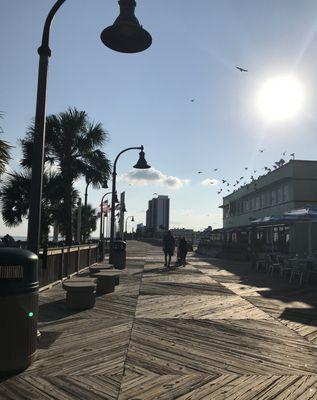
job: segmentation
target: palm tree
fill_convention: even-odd
[[[6,164],[8,163],[10,159],[10,155],[9,152],[11,147],[7,142],[0,139],[0,174],[4,172]],[[3,114],[4,113],[0,112],[0,118],[3,118]],[[3,133],[3,130],[1,126],[0,127],[0,133]]]
[[[102,183],[107,179],[111,171],[111,166],[106,154],[99,149],[108,139],[108,135],[101,123],[93,123],[89,121],[86,111],[79,111],[75,108],[70,108],[65,112],[48,116],[46,120],[46,132],[45,161],[51,163],[58,169],[62,182],[61,191],[63,199],[61,206],[61,210],[63,214],[63,222],[66,239],[66,244],[70,245],[72,241],[72,214],[74,201],[73,194],[73,186],[75,181],[82,176],[91,180],[93,188],[99,188]],[[21,165],[26,168],[31,168],[33,137],[34,139],[34,124],[32,124],[22,142],[23,160],[22,158]]]
[[[19,173],[15,172],[11,174],[8,174],[2,186],[1,191],[2,217],[5,224],[10,227],[16,226],[22,223],[22,219],[28,216],[28,212],[30,195],[31,179],[31,171],[25,171],[27,172]],[[59,210],[62,198],[58,189],[61,183],[59,174],[54,173],[45,171],[43,178],[42,216],[41,221],[41,242],[44,243],[48,240],[49,227],[57,218],[57,210]]]
[[[92,232],[96,231],[97,221],[98,217],[96,213],[96,209],[93,209],[91,205],[87,203],[87,214],[85,214],[85,206],[81,206],[81,218],[82,222],[84,220],[84,216],[87,215],[87,220],[85,236],[84,233],[84,226],[85,225],[81,224],[81,237],[84,237],[89,238]],[[75,238],[76,236],[78,216],[78,213],[76,212],[73,217],[73,234]]]

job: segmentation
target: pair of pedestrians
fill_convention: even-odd
[[[171,258],[174,254],[175,246],[175,240],[173,236],[169,230],[165,236],[164,234],[163,241],[163,249],[165,257],[165,262],[164,266],[166,267],[170,267],[171,259]],[[179,265],[181,265],[185,266],[186,262],[186,257],[188,250],[188,245],[186,240],[183,236],[179,241],[177,248],[178,248],[177,255]]]

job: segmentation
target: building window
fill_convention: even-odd
[[[277,194],[277,203],[282,203],[283,201],[283,191],[281,186],[279,189],[278,187]]]
[[[273,205],[277,204],[277,195],[276,190],[272,190],[271,193],[271,205]]]
[[[290,200],[289,191],[289,185],[285,185],[283,188],[283,201],[285,202]]]
[[[256,200],[255,205],[256,210],[259,210],[261,208],[260,201],[260,196],[257,196],[255,200]]]

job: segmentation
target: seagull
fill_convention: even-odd
[[[222,178],[222,183],[226,183],[227,181],[223,179]]]
[[[264,149],[259,149],[259,152],[263,153],[264,151]]]
[[[218,168],[215,168],[214,171],[218,171]]]
[[[256,171],[258,170],[254,170],[254,173],[258,172]]]
[[[193,102],[196,100],[194,99],[189,100],[192,102]]]
[[[201,171],[196,172],[199,174],[200,174],[204,173]]]
[[[228,192],[230,192],[229,188],[227,191]]]
[[[240,177],[240,181],[241,180],[245,177]]]
[[[236,70],[237,69],[241,72],[248,72],[248,70],[238,66],[236,66]]]
[[[227,186],[227,187],[231,185],[230,184],[228,181]]]
[[[248,167],[243,168],[246,170],[248,170]]]
[[[285,151],[281,153],[284,157],[286,155],[286,151]]]
[[[238,185],[239,184],[239,180],[236,180],[236,184]]]

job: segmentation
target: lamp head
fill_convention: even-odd
[[[135,0],[120,0],[118,1],[120,8],[120,13],[118,17],[115,21],[112,26],[108,27],[101,32],[101,41],[109,48],[116,51],[126,53],[137,53],[146,50],[152,44],[152,37],[140,24],[134,13],[136,5]]]
[[[107,179],[105,179],[102,185],[102,188],[107,189],[108,187],[108,183]]]
[[[143,150],[143,146],[141,146],[141,150],[139,154],[139,158],[137,162],[133,167],[133,168],[140,169],[148,169],[152,167],[147,163],[147,161],[145,159],[145,154]]]

